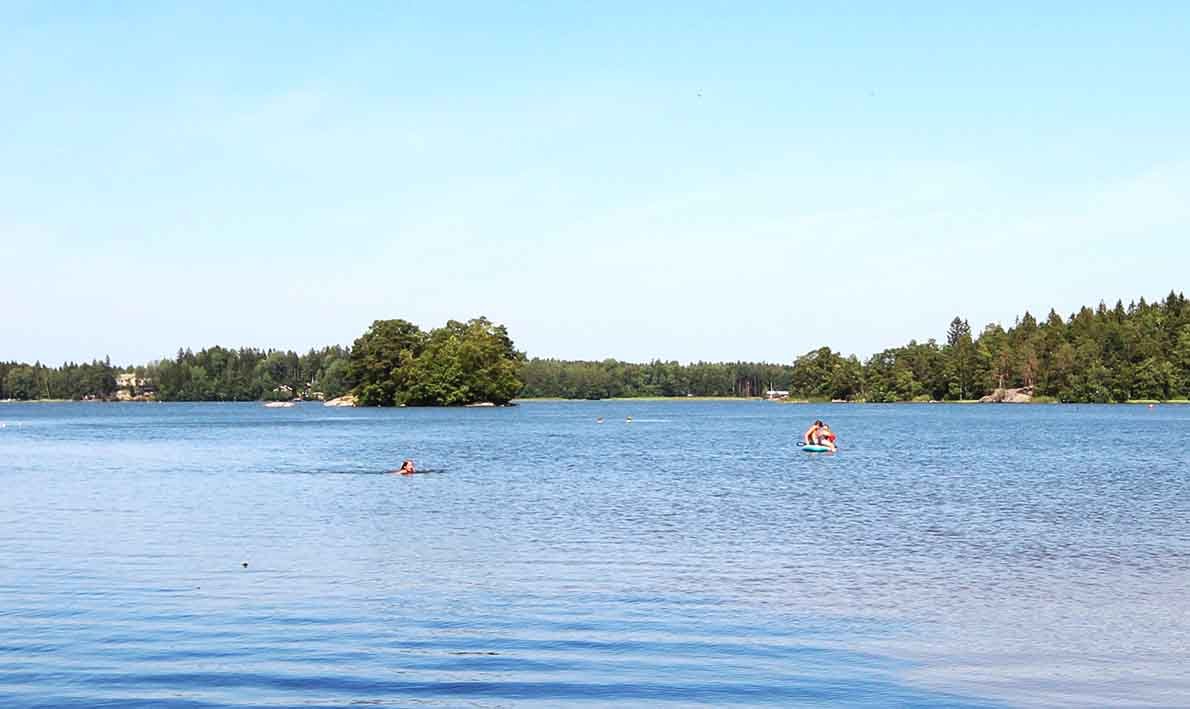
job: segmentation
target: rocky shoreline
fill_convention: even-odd
[[[1032,402],[1034,395],[1034,386],[1027,386],[1018,388],[999,388],[987,395],[979,399],[979,403],[1028,403]]]
[[[357,406],[356,399],[354,395],[350,394],[331,399],[323,402],[323,406],[330,407],[353,407]]]

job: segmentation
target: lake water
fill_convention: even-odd
[[[499,409],[333,409],[314,404],[271,410],[255,404],[1,404],[0,421],[0,707],[555,706],[567,705],[1190,706],[1190,407],[785,405],[756,402],[558,402]],[[794,441],[816,416],[827,420],[841,437],[837,455],[802,454]],[[383,474],[405,456],[432,472],[406,477]]]

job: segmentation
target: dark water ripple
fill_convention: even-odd
[[[508,410],[336,410],[310,405],[272,411],[255,405],[0,405],[0,707],[521,706],[525,705],[1174,706],[1190,704],[1190,408],[1086,407],[785,406],[754,403],[588,402],[526,405]],[[816,416],[826,418],[842,435],[843,451],[834,457],[802,454],[791,435]],[[383,474],[407,455],[432,472],[410,478]]]

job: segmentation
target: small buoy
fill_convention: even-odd
[[[604,420],[603,417],[599,417],[596,419],[596,423],[601,424],[605,421]]]
[[[248,563],[246,562],[242,562],[242,566],[243,568],[247,568],[248,567]]]
[[[633,419],[632,418],[631,416],[627,416],[626,419],[626,421],[627,423],[631,423]]]

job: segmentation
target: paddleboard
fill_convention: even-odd
[[[801,446],[801,450],[805,452],[828,452],[831,450],[827,446],[817,445],[810,444]]]

